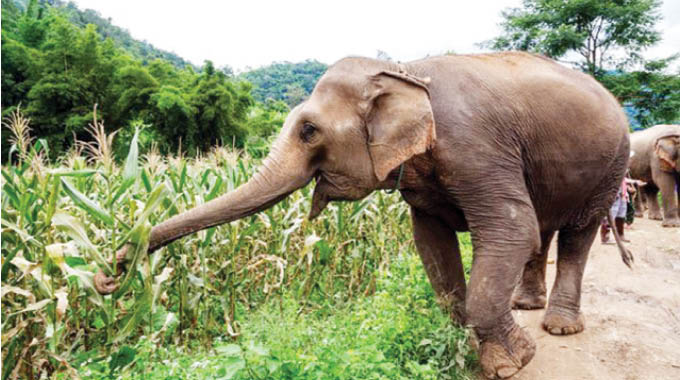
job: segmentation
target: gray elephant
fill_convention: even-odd
[[[317,217],[331,200],[358,200],[378,189],[398,189],[411,208],[415,243],[436,293],[459,304],[458,314],[475,331],[480,343],[480,362],[486,377],[510,377],[529,362],[536,351],[532,338],[514,322],[511,308],[543,308],[546,303],[545,269],[548,246],[558,230],[557,275],[542,325],[551,334],[562,335],[582,332],[585,322],[580,310],[581,282],[588,253],[602,218],[608,211],[626,170],[629,153],[628,122],[616,99],[592,78],[542,57],[521,53],[505,53],[435,57],[404,64],[361,58],[346,58],[332,65],[319,81],[309,99],[291,111],[261,168],[249,181],[237,189],[155,226],[150,233],[150,252],[197,231],[241,218],[266,209],[315,179],[310,218]],[[470,280],[466,288],[456,232],[470,230],[474,251]],[[125,258],[125,248],[117,254],[121,261]]]
[[[649,218],[655,220],[663,220],[662,227],[680,227],[680,217],[678,207],[678,203],[680,196],[680,125],[657,125],[650,128],[631,134],[631,146],[632,156],[630,160],[630,174],[632,178],[647,182],[641,189],[641,196],[636,198],[636,210],[643,210],[642,199],[646,199]],[[657,196],[660,189],[663,205],[663,217],[660,211]]]

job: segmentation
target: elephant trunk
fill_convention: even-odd
[[[278,149],[279,144],[274,144],[272,151],[253,177],[233,191],[173,217],[152,228],[150,235],[149,252],[152,252],[182,237],[199,231],[208,228],[243,218],[273,206],[294,191],[304,186],[313,178],[313,168],[305,168],[304,164],[300,165],[300,158],[282,153],[283,149]],[[114,279],[100,271],[95,277],[95,286],[100,294],[110,294],[117,289]],[[117,262],[121,263],[125,261],[127,252],[127,246],[117,252]]]
[[[294,191],[304,186],[310,181],[311,177],[292,176],[279,168],[275,160],[268,158],[260,169],[250,180],[233,191],[171,218],[152,228],[150,239],[149,251],[152,252],[182,237],[204,229],[233,221],[253,214],[266,209],[274,205]]]

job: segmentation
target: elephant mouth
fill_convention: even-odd
[[[348,177],[336,174],[326,173],[320,171],[315,174],[316,184],[313,195],[311,208],[309,218],[311,220],[315,219],[326,207],[330,201],[350,201],[362,199],[368,195],[373,190],[355,186],[360,182]]]

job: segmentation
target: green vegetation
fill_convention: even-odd
[[[466,378],[474,369],[474,358],[467,344],[467,331],[452,326],[447,311],[439,307],[413,246],[408,207],[395,196],[377,192],[361,202],[332,204],[315,222],[307,221],[312,188],[302,189],[266,212],[181,239],[147,256],[150,226],[237,187],[251,175],[258,161],[246,152],[216,147],[202,157],[162,156],[154,149],[143,155],[139,150],[140,133],[133,133],[127,156],[119,166],[114,155],[115,136],[106,134],[99,124],[92,122],[90,143],[77,143],[54,165],[46,165],[47,142],[32,139],[29,122],[16,110],[4,123],[14,149],[15,163],[2,168],[2,288],[3,378],[71,377],[77,372],[83,379],[116,378],[212,379],[217,378],[340,378]],[[128,240],[134,245],[132,263],[121,279],[121,289],[104,298],[93,290],[93,275],[99,269],[111,274],[117,267],[110,262],[118,248]],[[468,235],[463,235],[462,246],[468,265],[472,250]]]
[[[263,102],[269,99],[285,101],[288,105],[291,108],[303,101],[312,91],[317,81],[326,70],[328,66],[315,60],[309,60],[301,63],[293,63],[287,62],[270,64],[271,65],[244,73],[240,77],[254,84],[253,96],[258,101]]]
[[[95,25],[99,34],[103,39],[111,38],[117,47],[123,48],[126,52],[130,53],[136,58],[141,59],[144,64],[149,63],[156,59],[162,59],[170,62],[179,69],[192,64],[174,53],[162,50],[145,41],[140,41],[133,38],[128,31],[112,24],[110,19],[103,18],[97,11],[90,9],[80,10],[72,1],[52,0],[48,2],[54,7],[58,8],[61,12],[70,22],[79,27],[84,28],[89,24]],[[2,0],[3,16],[3,24],[7,19],[4,12],[9,12],[9,20],[14,20],[18,12],[28,9],[30,0]]]
[[[573,1],[553,0],[524,0],[521,7],[504,10],[503,34],[483,44],[495,50],[515,49],[541,53],[555,59],[571,59],[576,55],[577,61],[567,61],[598,79],[628,108],[632,110],[633,124],[648,127],[656,124],[680,122],[680,72],[674,73],[669,72],[669,65],[678,55],[655,61],[645,62],[641,55],[644,50],[660,41],[660,33],[654,28],[661,17],[658,12],[661,2],[657,0],[585,0]],[[632,67],[642,65],[640,70],[629,71]]]
[[[94,23],[80,28],[69,21],[68,7],[62,9],[39,4],[36,0],[30,1],[25,11],[12,6],[11,1],[5,0],[3,4],[2,45],[2,116],[8,115],[20,105],[30,117],[34,135],[47,141],[51,158],[56,158],[72,147],[74,139],[85,140],[89,138],[86,129],[93,117],[93,105],[98,104],[98,118],[108,132],[120,129],[124,138],[116,148],[122,155],[136,126],[146,125],[141,131],[142,151],[148,150],[153,140],[163,154],[180,149],[194,155],[220,143],[241,147],[250,141],[267,137],[276,129],[287,109],[284,103],[256,104],[251,94],[252,84],[234,79],[207,60],[199,73],[190,66],[178,68],[167,61],[141,59],[121,48],[110,38],[103,39]],[[3,138],[3,163],[8,159],[9,143]]]

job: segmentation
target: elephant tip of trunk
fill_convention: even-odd
[[[107,295],[111,294],[117,290],[119,286],[116,282],[116,279],[108,276],[100,270],[94,275],[93,283],[96,290],[100,295]]]
[[[108,276],[100,269],[95,275],[93,279],[93,284],[96,291],[101,295],[107,295],[113,293],[118,289],[119,285],[114,277]],[[127,255],[129,248],[128,244],[116,252],[116,264],[118,273],[122,273],[125,269],[125,264],[127,260]],[[109,264],[113,265],[113,260],[109,260]]]

